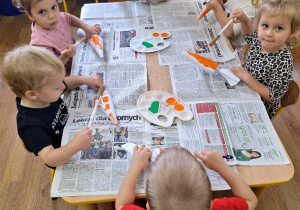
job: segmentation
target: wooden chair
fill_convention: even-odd
[[[293,80],[292,80],[289,85],[288,91],[285,93],[281,100],[281,106],[274,116],[273,119],[281,113],[287,106],[291,105],[296,104],[299,99],[299,87],[297,83]]]
[[[63,0],[64,9],[67,14],[68,12],[67,7],[66,0]],[[98,3],[98,0],[95,0],[96,3]]]

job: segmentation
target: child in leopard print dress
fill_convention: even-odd
[[[299,39],[300,19],[300,13],[298,8],[300,7],[300,1],[290,0],[265,0],[260,9],[257,18],[257,31],[254,30],[249,20],[242,10],[238,8],[232,14],[231,18],[234,19],[234,23],[240,22],[242,27],[241,31],[250,47],[246,59],[245,64],[241,67],[234,66],[230,68],[231,71],[251,88],[258,93],[259,93],[265,106],[271,120],[280,107],[280,101],[284,94],[288,89],[288,85],[292,79],[293,67],[293,59],[291,53],[291,44],[286,41],[294,36]]]

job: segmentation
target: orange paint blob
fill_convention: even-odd
[[[100,43],[99,37],[95,36],[93,36],[90,40],[93,44],[101,50],[102,50],[102,45]]]
[[[170,98],[166,100],[166,103],[169,105],[175,105],[174,108],[175,110],[180,111],[184,110],[184,106],[178,103],[178,101],[174,98]]]
[[[163,33],[160,35],[164,38],[169,36],[169,34],[167,33]]]
[[[153,33],[152,36],[154,37],[158,37],[159,35],[159,33]]]
[[[206,67],[208,67],[214,70],[216,70],[216,69],[218,65],[218,63],[217,63],[212,60],[196,54],[186,51],[188,54],[196,59],[197,59],[198,62],[202,64]]]
[[[177,103],[176,99],[172,98],[170,98],[166,100],[166,103],[169,105],[173,105],[177,104]]]
[[[109,99],[108,96],[104,96],[106,97],[102,97],[102,101],[106,103],[110,100]]]
[[[106,104],[105,107],[105,111],[109,110],[110,109],[110,105],[108,104]]]
[[[184,110],[184,106],[180,104],[176,104],[174,107],[175,110],[180,111]]]

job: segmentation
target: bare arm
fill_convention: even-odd
[[[209,9],[213,10],[216,17],[221,27],[223,28],[229,21],[230,20],[225,13],[225,12],[221,3],[220,4],[218,0],[212,0],[212,1],[207,3],[206,6]],[[234,36],[233,23],[231,23],[224,32],[224,36],[225,35],[228,37],[232,37]]]
[[[251,75],[245,68],[236,66],[234,66],[229,69],[233,72],[234,76],[235,75],[241,79],[243,81],[253,90],[259,94],[259,95],[270,103],[272,103],[270,96],[270,91],[268,87],[262,84]]]
[[[92,34],[94,34],[99,35],[101,31],[100,25],[98,24],[93,25],[95,26],[89,26],[89,25],[85,23],[77,17],[72,15],[71,18],[71,25],[75,27],[80,28],[85,31],[87,37],[90,38]]]
[[[138,179],[140,174],[142,170],[143,169],[149,165],[149,159],[151,155],[151,153],[149,149],[144,149],[146,145],[142,145],[139,147],[135,146],[133,150],[133,155],[132,162],[119,190],[116,200],[116,210],[120,210],[124,205],[128,204],[132,204],[134,203],[135,195],[135,190]]]
[[[79,151],[89,148],[91,144],[92,140],[92,130],[88,128],[86,128],[86,129],[78,133],[73,139],[73,140],[64,146],[54,149],[52,145],[44,148],[38,153],[38,155],[42,160],[44,163],[50,166],[55,167],[63,164],[66,162]]]
[[[254,210],[257,204],[257,199],[255,195],[251,189],[244,180],[227,165],[224,161],[221,155],[216,151],[212,151],[208,149],[202,151],[202,153],[194,152],[194,155],[201,160],[206,166],[212,170],[213,170],[220,174],[220,175],[228,184],[231,188],[232,191],[234,195],[243,199],[247,202],[249,209],[250,210]]]
[[[64,78],[64,82],[66,83],[68,90],[71,90],[76,88],[82,85],[87,85],[92,88],[96,90],[97,90],[103,85],[103,81],[101,76],[99,75],[92,75],[90,76],[69,76]]]

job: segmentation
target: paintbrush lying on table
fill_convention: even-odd
[[[92,112],[92,113],[88,126],[90,128],[92,124],[93,119],[95,115],[97,108],[98,107],[102,97],[102,95],[106,88],[105,85],[102,85],[99,90],[97,94],[97,98],[96,99],[94,108]]]
[[[88,39],[89,38],[85,37],[83,38],[80,40],[79,40],[73,45],[75,48],[80,44],[87,41]],[[59,56],[65,53],[66,51],[67,53],[67,49],[66,49],[61,52],[55,55],[58,56]]]
[[[211,48],[220,37],[221,34],[226,30],[228,26],[232,23],[233,19],[230,19],[229,21],[217,35],[209,44],[209,45]]]

